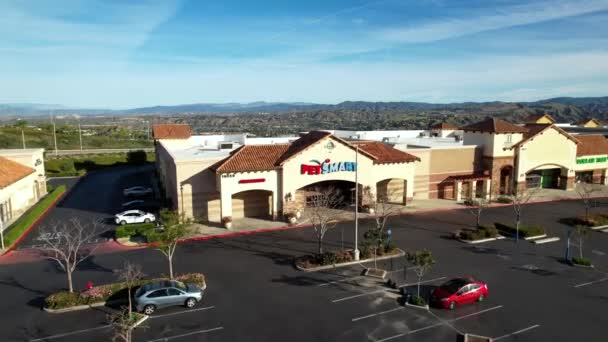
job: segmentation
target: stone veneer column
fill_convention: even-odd
[[[454,197],[456,201],[461,201],[462,195],[462,181],[456,181],[454,185],[455,196]]]

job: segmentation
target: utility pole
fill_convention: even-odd
[[[150,140],[150,129],[149,120],[146,120],[146,125],[147,129],[146,127],[147,135],[147,140]]]
[[[25,130],[21,129],[22,137],[23,149],[26,149],[26,144],[25,140],[24,131]]]
[[[358,156],[359,146],[358,143],[356,147],[355,164],[355,241],[354,258],[356,261],[360,260],[360,252],[358,248],[358,217],[359,203],[359,199],[358,168]]]
[[[83,150],[82,137],[81,129],[80,118],[78,120],[79,141],[80,141],[80,151],[82,151]]]
[[[51,120],[53,128],[53,136],[54,142],[55,156],[59,155],[58,154],[57,144],[56,133],[56,129],[55,122],[54,120],[52,110],[51,112]]]

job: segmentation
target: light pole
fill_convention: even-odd
[[[78,120],[79,142],[80,140],[80,151],[82,151],[83,150],[82,139],[81,126],[80,121],[80,117]]]
[[[25,140],[24,131],[25,130],[21,129],[22,137],[23,149],[26,149],[26,144]]]
[[[0,218],[0,233],[1,249],[3,250],[5,249],[4,238],[3,232],[4,228],[3,221],[1,217]]]
[[[354,258],[356,261],[360,260],[360,252],[358,248],[358,218],[359,202],[358,179],[358,155],[359,147],[357,144],[356,148],[355,163],[355,241]]]

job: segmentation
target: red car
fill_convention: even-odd
[[[470,278],[456,278],[448,281],[434,290],[431,295],[431,303],[442,308],[449,309],[453,309],[458,305],[475,302],[481,302],[488,297],[488,288],[486,283]]]

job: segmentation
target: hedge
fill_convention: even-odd
[[[140,235],[147,237],[148,232],[149,232],[155,228],[155,223],[143,223],[141,224],[130,224],[117,227],[115,233],[115,238],[123,238]]]
[[[471,241],[497,237],[498,235],[498,230],[492,225],[479,225],[476,230],[464,230],[460,232],[458,237],[461,239]]]
[[[573,257],[572,259],[572,263],[579,265],[586,266],[591,266],[591,260],[587,258],[583,258]]]
[[[69,292],[65,291],[54,293],[45,298],[44,307],[51,309],[61,309],[81,305],[89,305],[95,303],[105,302],[109,300],[126,299],[127,293],[127,288],[124,282],[120,282],[105,285],[95,286],[82,292]],[[202,287],[205,283],[205,278],[203,274],[199,273],[190,273],[178,276],[174,279],[186,283],[193,283]],[[167,280],[167,278],[156,278],[139,281],[133,288],[132,291],[142,285],[152,282],[162,280]]]
[[[4,241],[6,246],[10,246],[17,241],[34,222],[50,207],[50,205],[66,191],[66,187],[64,185],[60,185],[51,192],[49,193],[41,200],[9,227],[8,231],[4,236]]]
[[[528,237],[542,235],[546,233],[544,227],[537,225],[526,225],[520,224],[519,231],[519,237]],[[515,236],[517,231],[516,227],[513,225],[509,225],[501,223],[495,223],[496,228],[500,231],[505,233],[509,235]]]
[[[511,198],[502,196],[503,197],[498,197],[495,201],[495,202],[500,203],[511,203],[514,201]]]

